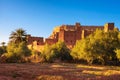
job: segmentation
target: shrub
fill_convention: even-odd
[[[44,57],[41,53],[42,52],[35,51],[37,50],[33,50],[31,51],[32,55],[29,57],[29,61],[35,63],[41,62],[39,63],[45,62],[45,58]]]
[[[7,52],[6,47],[7,46],[1,46],[0,49],[0,55],[1,55]]]
[[[41,55],[43,55],[44,59],[48,62],[53,62],[57,59],[61,60],[62,61],[68,61],[72,60],[72,56],[70,55],[70,51],[66,46],[64,42],[59,41],[55,44],[54,44],[51,46],[47,44],[44,46],[44,50],[42,51]]]
[[[27,57],[31,55],[31,53],[29,49],[28,50],[27,46],[25,42],[23,42],[16,44],[12,42],[10,44],[9,42],[7,49],[8,53],[6,54],[7,60],[5,61],[10,62],[25,62],[25,57]]]
[[[76,42],[76,44],[73,49],[72,48],[71,54],[74,60],[80,60],[82,59],[87,61],[89,63],[87,64],[92,64],[93,62],[97,63],[95,62],[99,63],[104,64],[110,64],[112,63],[108,63],[112,61],[117,62],[117,58],[118,57],[119,59],[119,51],[116,51],[117,53],[117,57],[116,56],[115,50],[120,47],[120,38],[118,36],[118,31],[112,30],[114,31],[103,32],[105,31],[100,30],[96,30],[94,33],[87,37],[83,39]]]
[[[115,49],[116,55],[120,62],[120,49],[117,49],[116,51]]]

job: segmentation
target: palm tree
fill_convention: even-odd
[[[21,28],[20,28],[18,29],[17,29],[11,33],[9,38],[10,40],[11,41],[17,43],[24,41],[26,41],[26,31]]]

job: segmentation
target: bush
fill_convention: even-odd
[[[10,44],[9,42],[7,49],[8,53],[6,54],[7,60],[5,61],[10,62],[26,62],[25,59],[25,57],[27,57],[31,55],[31,53],[29,49],[28,50],[27,46],[25,42],[23,42],[16,44],[12,42]]]
[[[29,61],[35,63],[39,63],[37,62],[41,63],[46,61],[45,60],[44,56],[41,54],[42,53],[35,50],[33,50],[31,51],[32,55],[29,57]]]
[[[70,51],[66,46],[64,42],[59,41],[55,44],[54,44],[51,46],[47,44],[44,46],[44,51],[43,49],[42,54],[47,62],[53,62],[57,59],[60,59],[62,61],[68,61],[72,60],[72,56],[70,55]]]
[[[116,55],[120,62],[120,49],[116,49],[116,51],[115,49]]]
[[[110,61],[114,62],[117,62],[117,58],[118,58],[119,58],[119,54],[120,54],[118,50],[116,51],[117,53],[117,57],[116,56],[115,50],[118,48],[120,48],[120,38],[118,36],[118,31],[113,31],[115,30],[111,31],[105,32],[101,30],[96,30],[94,33],[87,37],[81,40],[77,41],[75,46],[74,47],[71,52],[71,54],[74,60],[80,60],[82,59],[87,61],[89,65],[90,64],[95,63],[108,64],[112,64],[108,62],[112,62]]]
[[[6,47],[7,46],[1,46],[0,49],[0,55],[1,55],[7,52]]]
[[[44,58],[46,62],[53,62],[56,54],[54,51],[54,50],[50,45],[46,44],[45,44],[44,49],[42,52],[41,56],[43,57],[41,58]]]

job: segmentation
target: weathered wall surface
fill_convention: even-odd
[[[39,48],[43,48],[44,44],[50,44],[50,45],[54,44],[59,41],[59,40],[64,41],[68,48],[71,48],[69,49],[73,48],[74,44],[75,46],[76,41],[81,39],[84,38],[92,33],[97,29],[104,30],[106,32],[110,30],[113,30],[114,28],[114,23],[108,23],[103,26],[84,26],[79,24],[81,23],[77,23],[74,25],[62,25],[55,28],[54,29],[51,35],[49,36],[51,37],[49,37],[44,40],[43,37],[33,37],[29,35],[28,36],[28,43],[30,47],[31,47],[31,46],[37,50],[37,49],[40,50]],[[36,41],[36,43],[32,43],[35,41]]]

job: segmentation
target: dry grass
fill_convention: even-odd
[[[93,71],[86,70],[82,71],[83,73],[96,75],[99,76],[109,76],[117,74],[118,75],[119,74],[120,76],[120,71],[112,70],[100,71]]]
[[[13,63],[9,64],[0,64],[0,80],[120,80],[120,67],[108,66],[92,66],[77,64],[60,63],[55,63],[51,64],[45,63],[41,64],[39,63],[33,64],[35,63],[28,63],[22,64]]]
[[[38,77],[37,80],[66,80],[61,76],[56,76],[46,75],[42,75]]]

